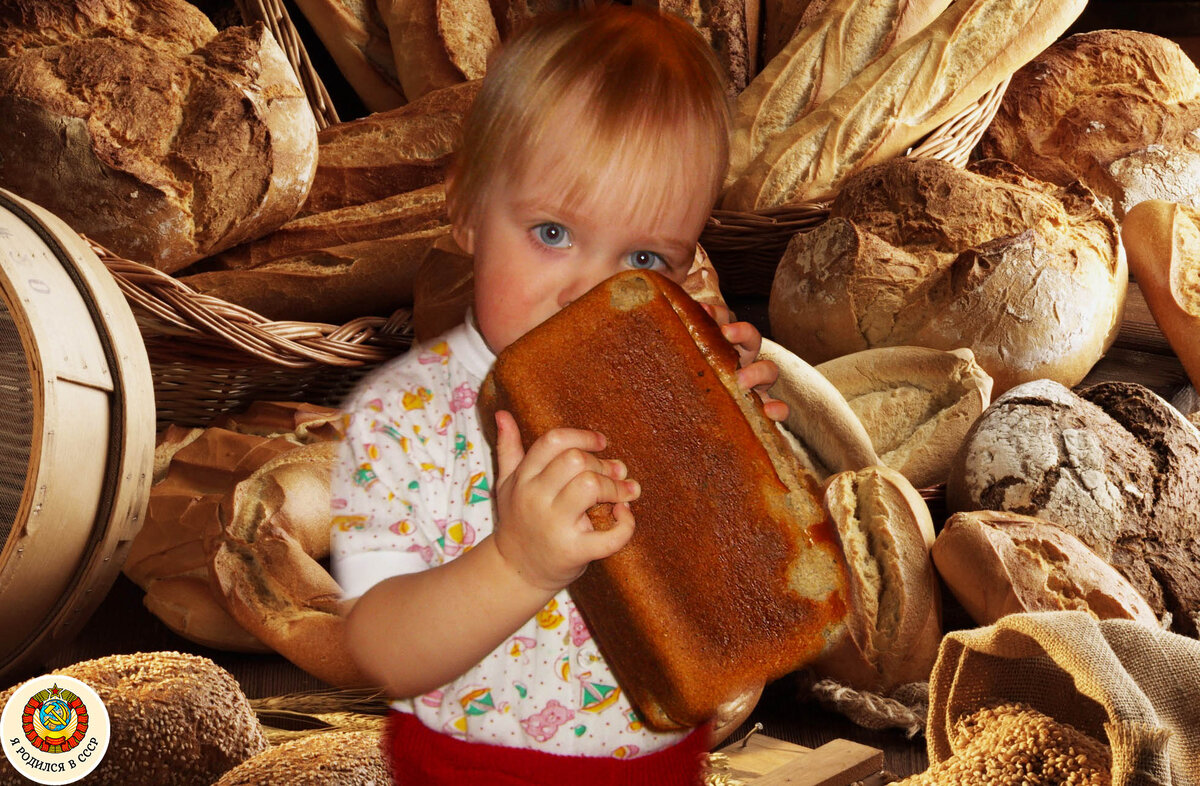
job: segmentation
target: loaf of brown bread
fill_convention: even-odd
[[[403,105],[406,100],[398,79],[389,35],[375,0],[297,0],[296,4],[311,26],[347,82],[370,112],[384,111]]]
[[[1034,177],[1063,186],[1078,178],[1095,191],[1118,218],[1141,201],[1155,199],[1200,205],[1200,71],[1178,44],[1162,36],[1131,30],[1100,30],[1076,34],[1053,44],[1014,74],[998,111],[980,141],[980,153],[1012,161]]]
[[[1104,382],[1075,392],[1047,379],[1019,385],[997,399],[972,426],[947,483],[946,502],[952,512],[982,510],[1006,511],[1041,517],[1068,530],[1115,568],[1145,597],[1158,617],[1170,612],[1172,631],[1195,637],[1200,629],[1200,521],[1200,431],[1168,403],[1143,386],[1126,382]]]
[[[218,33],[201,11],[183,0],[78,0],[29,0],[4,6],[0,26],[0,185],[52,211],[73,228],[129,259],[172,273],[197,260],[272,230],[295,215],[307,196],[317,162],[316,123],[307,99],[282,49],[264,26],[232,27]]]
[[[803,665],[818,654],[841,623],[847,604],[845,569],[813,478],[802,470],[754,393],[739,388],[736,379],[737,353],[703,309],[672,282],[651,272],[629,271],[600,284],[501,352],[480,393],[484,413],[504,409],[513,413],[527,446],[549,429],[564,426],[594,429],[606,435],[609,447],[599,455],[622,460],[643,488],[631,509],[638,524],[630,542],[615,554],[592,564],[569,588],[612,671],[647,723],[657,728],[687,727],[709,720],[726,701]],[[601,504],[588,513],[597,528],[611,526],[611,506]]]

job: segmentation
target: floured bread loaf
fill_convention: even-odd
[[[871,347],[913,345],[949,350],[968,346],[998,393],[1024,381],[1046,377],[1071,385],[1079,383],[1117,337],[1129,276],[1114,220],[1083,185],[1058,187],[1028,178],[1006,162],[986,160],[967,172],[938,160],[900,158],[872,167],[847,181],[830,208],[830,220],[791,239],[776,271],[769,302],[769,318],[774,338],[813,365]]]
[[[591,564],[569,589],[621,686],[647,722],[658,729],[697,725],[716,715],[717,708],[739,694],[796,669],[817,655],[840,625],[846,608],[845,570],[814,480],[801,469],[754,393],[740,389],[736,383],[737,354],[711,318],[675,284],[654,273],[630,271],[605,281],[501,352],[480,394],[484,413],[507,409],[515,417],[527,447],[547,430],[562,426],[600,430],[611,446],[599,455],[622,460],[643,491],[631,508],[638,525],[630,542],[614,555]],[[588,512],[597,528],[611,527],[611,506],[601,505]]]
[[[1156,199],[1200,205],[1200,71],[1176,42],[1153,34],[1129,30],[1102,30],[1076,34],[1053,44],[1014,74],[1000,108],[980,141],[981,154],[1010,160],[1034,177],[1063,186],[1078,178],[1095,191],[1118,218],[1142,200]]]
[[[263,25],[230,28],[219,33],[197,8],[181,0],[98,0],[29,0],[0,16],[0,184],[55,213],[75,229],[129,259],[173,273],[198,259],[270,231],[294,216],[306,198],[317,162],[316,123],[304,93],[282,49]]]
[[[1169,611],[1172,631],[1196,637],[1200,623],[1200,509],[1195,502],[1200,491],[1200,432],[1174,408],[1143,385],[1108,381],[1074,392],[1048,379],[1021,384],[995,400],[976,422],[966,439],[947,484],[947,505],[951,511],[998,510],[1037,516],[1065,528],[1120,572],[1146,599],[1158,617]]]

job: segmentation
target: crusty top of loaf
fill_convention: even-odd
[[[674,724],[691,725],[704,721],[721,704],[750,687],[792,671],[817,654],[845,612],[843,567],[813,479],[802,470],[753,393],[736,387],[737,355],[711,318],[677,286],[657,274],[630,271],[597,287],[502,351],[480,395],[484,413],[505,408],[515,416],[527,446],[543,432],[558,426],[597,429],[609,439],[603,456],[622,459],[644,491],[631,507],[638,525],[631,542],[614,555],[592,564],[570,589],[622,687],[653,724],[657,705]],[[610,526],[609,507],[600,505],[590,513],[597,527]]]
[[[1166,38],[1132,30],[1103,30],[1076,34],[1054,44],[1014,74],[1000,108],[979,144],[982,154],[1011,160],[1035,177],[1064,186],[1078,177],[1103,196],[1118,217],[1143,198],[1158,198],[1187,202],[1200,190],[1200,142],[1200,71],[1178,44]]]
[[[24,50],[52,46],[82,39],[108,37],[137,40],[142,44],[171,50],[178,54],[185,54],[199,47],[218,32],[200,9],[184,0],[6,0],[0,20],[0,57],[12,56]]]

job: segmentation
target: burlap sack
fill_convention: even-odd
[[[930,764],[940,763],[952,756],[950,741],[956,718],[998,699],[1021,701],[1061,722],[1068,723],[1111,746],[1113,757],[1113,786],[1200,786],[1200,641],[1126,620],[1097,620],[1082,611],[1007,615],[992,626],[949,633],[944,639],[931,677],[927,743]]]

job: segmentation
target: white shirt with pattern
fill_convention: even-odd
[[[458,557],[493,531],[493,461],[474,406],[481,383],[495,358],[479,333],[468,322],[390,362],[366,376],[344,406],[348,421],[340,466],[334,472],[331,568],[346,597],[356,597],[387,576],[422,571]],[[657,733],[642,725],[600,654],[565,588],[531,619],[478,664],[453,682],[419,698],[393,701],[395,709],[413,713],[429,728],[463,739],[566,755],[635,757],[678,743],[686,732]]]

